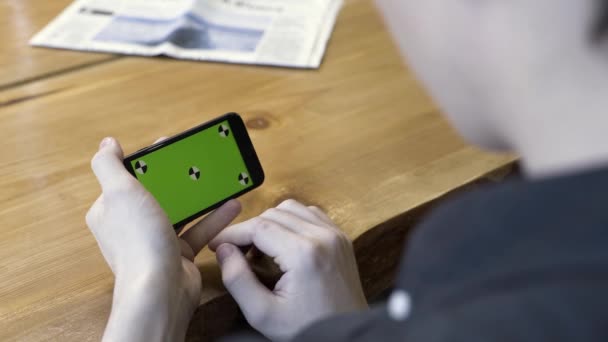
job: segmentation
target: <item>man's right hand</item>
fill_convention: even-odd
[[[259,216],[227,228],[218,235],[208,246],[215,251],[221,268],[224,285],[236,300],[249,323],[255,328],[269,338],[275,340],[284,340],[294,336],[302,329],[317,321],[339,313],[355,311],[368,308],[362,289],[351,242],[322,211],[315,207],[308,207],[294,200],[287,200],[275,208],[269,209]],[[262,285],[250,268],[243,254],[237,246],[248,246],[253,244],[258,250],[271,257],[284,273],[272,291]]]

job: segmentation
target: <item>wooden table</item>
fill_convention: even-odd
[[[0,55],[0,130],[3,140],[0,158],[0,340],[96,341],[101,335],[110,309],[113,278],[84,222],[85,212],[100,191],[88,164],[101,138],[110,134],[119,138],[128,153],[164,135],[176,133],[225,112],[236,111],[243,115],[268,176],[266,185],[243,197],[244,211],[239,220],[246,219],[289,197],[323,207],[354,241],[365,288],[370,298],[389,286],[407,231],[435,200],[456,189],[502,173],[513,162],[511,157],[485,154],[461,142],[403,64],[370,0],[347,0],[339,18],[323,64],[319,70],[297,70],[117,56],[30,48],[26,41],[64,7],[70,0],[10,0],[0,3],[0,35],[4,43]],[[196,259],[204,276],[203,299],[190,328],[188,340],[206,339],[228,329],[238,317],[236,306],[219,284],[219,273],[213,254],[206,250]]]

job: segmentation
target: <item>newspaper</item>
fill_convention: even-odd
[[[344,0],[121,0],[76,0],[40,32],[31,39],[30,44],[35,46],[150,56],[164,55],[176,58],[302,68],[318,68],[322,59],[338,13]]]

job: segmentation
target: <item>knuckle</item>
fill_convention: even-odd
[[[99,152],[96,152],[91,160],[91,167],[94,169],[98,167],[99,165],[103,163],[104,155],[101,151],[97,151]]]
[[[323,239],[324,243],[331,249],[333,250],[338,248],[342,245],[344,244],[345,237],[341,234],[337,232],[330,232],[324,236]]]
[[[308,241],[301,245],[301,259],[300,257],[301,267],[309,271],[328,273],[335,271],[334,259],[337,253],[339,253],[350,246],[350,242],[344,234],[331,232],[333,233],[318,236],[313,240]]]
[[[265,215],[270,216],[275,216],[279,214],[280,213],[280,209],[274,208],[268,208],[264,213]]]
[[[318,241],[308,241],[307,243],[302,243],[300,247],[302,267],[306,269],[314,270],[318,270],[323,268],[324,261],[327,261],[325,247]]]
[[[254,233],[254,234],[258,234],[267,231],[272,228],[274,224],[272,223],[273,222],[262,217],[257,217],[253,219]]]
[[[303,254],[308,257],[313,257],[322,253],[323,251],[323,247],[321,243],[317,241],[307,241],[303,243],[302,242],[301,249]]]
[[[264,227],[267,225],[267,220],[260,216],[252,218],[251,222],[253,226],[257,229]]]
[[[350,241],[344,232],[340,231],[332,230],[331,232],[330,230],[327,238],[327,242],[333,247],[338,247],[344,245],[350,244]]]
[[[288,200],[284,200],[278,207],[283,208],[290,208],[294,207],[298,203],[296,200],[292,199],[286,199]]]
[[[230,288],[241,281],[243,273],[239,271],[239,270],[235,268],[230,268],[232,269],[224,270],[222,272],[222,280],[224,284],[227,288]]]

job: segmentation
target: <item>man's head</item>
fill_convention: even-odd
[[[604,39],[608,42],[608,0],[377,0],[397,43],[422,82],[452,122],[467,139],[486,148],[499,149],[512,149],[514,145],[511,123],[514,116],[537,111],[552,111],[551,98],[555,98],[553,106],[568,105],[566,98],[571,90],[589,83],[589,90],[604,82],[607,77],[603,73],[608,70],[608,53],[602,49]],[[532,129],[542,129],[541,119],[529,116],[525,119]]]

